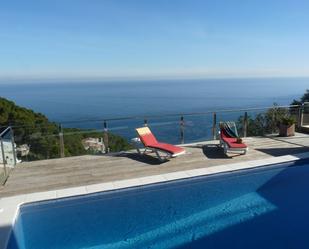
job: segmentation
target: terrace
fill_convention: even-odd
[[[273,158],[286,155],[292,155],[307,152],[309,152],[309,135],[300,133],[296,133],[294,137],[279,138],[274,136],[264,137],[244,138],[250,149],[246,155],[239,156],[227,157],[223,154],[223,150],[217,148],[218,141],[210,141],[184,145],[186,149],[187,154],[161,164],[158,160],[149,155],[149,156],[140,157],[135,151],[131,151],[120,153],[113,155],[104,155],[100,156],[90,155],[29,162],[22,163],[15,167],[5,185],[0,190],[0,197],[4,197],[43,191],[48,191],[99,183],[110,182],[147,176],[151,176],[180,171],[210,167],[215,167],[219,165],[228,165],[234,163],[263,159]]]
[[[279,137],[275,134],[251,137],[245,137],[244,142],[249,146],[249,152],[245,155],[231,155],[227,156],[223,153],[223,149],[217,146],[219,142],[215,139],[216,131],[216,113],[214,113],[212,122],[213,126],[209,127],[212,131],[214,139],[198,142],[181,144],[186,150],[186,154],[162,163],[151,155],[140,156],[133,150],[97,155],[87,155],[35,161],[25,162],[18,164],[10,171],[10,175],[4,186],[0,186],[0,198],[31,193],[57,190],[94,184],[105,183],[114,183],[121,180],[132,179],[149,176],[156,176],[176,172],[206,168],[215,172],[216,166],[220,166],[224,165],[228,166],[237,163],[249,163],[254,160],[266,160],[280,158],[280,156],[295,155],[302,153],[309,152],[309,135],[304,133],[297,133],[292,137]],[[303,114],[299,119],[298,127],[301,131],[307,124],[307,116]],[[63,133],[60,133],[59,138],[63,143]],[[246,129],[248,120],[244,119],[244,126]],[[180,129],[181,136],[185,130]],[[244,116],[247,117],[247,109]],[[181,129],[183,124],[181,121],[180,127]],[[61,154],[63,154],[63,148],[61,148]],[[106,135],[106,128],[103,133]],[[245,129],[243,133],[248,133]]]

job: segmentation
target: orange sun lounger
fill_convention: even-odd
[[[148,127],[144,127],[140,128],[137,128],[136,131],[141,141],[145,148],[145,154],[146,150],[151,150],[151,151],[156,153],[157,156],[160,161],[164,161],[165,159],[158,152],[162,152],[166,154],[166,157],[170,158],[171,157],[175,157],[185,153],[185,151],[183,148],[170,144],[158,142],[157,140],[151,131]],[[139,149],[138,150],[139,153],[142,154]]]

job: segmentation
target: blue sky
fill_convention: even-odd
[[[220,77],[273,76],[309,76],[309,0],[150,0],[37,0],[1,1],[0,14],[0,78],[70,78],[149,77]]]

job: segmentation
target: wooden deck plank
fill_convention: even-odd
[[[118,155],[90,156],[90,155],[66,158],[37,161],[18,164],[12,172],[5,186],[0,189],[0,197],[36,192],[52,190],[85,185],[146,176],[205,167],[214,167],[218,165],[247,161],[289,154],[294,154],[309,151],[309,135],[297,133],[295,137],[284,138],[272,137],[246,138],[245,141],[249,147],[249,152],[245,155],[239,156],[227,157],[223,154],[223,150],[216,147],[216,141],[198,143],[185,146],[187,154],[170,160],[164,163],[160,163],[157,159],[150,155],[142,157],[138,155],[135,151],[126,152]]]

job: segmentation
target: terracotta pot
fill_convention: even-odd
[[[295,135],[295,124],[291,125],[288,125],[280,124],[279,131],[279,135],[284,137],[293,136]]]

